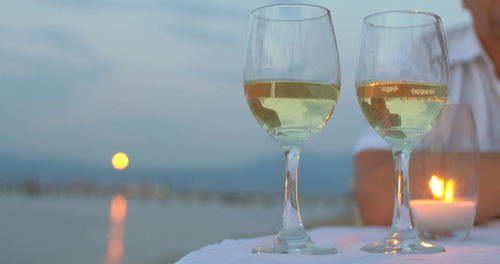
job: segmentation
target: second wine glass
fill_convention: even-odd
[[[367,16],[364,21],[360,54],[356,77],[356,90],[360,107],[368,122],[374,129],[391,147],[395,164],[396,184],[394,208],[391,231],[383,241],[372,243],[363,247],[362,250],[375,253],[403,253],[420,254],[444,252],[444,248],[419,240],[415,234],[410,216],[409,201],[408,166],[413,147],[432,127],[447,102],[449,73],[446,46],[440,18],[434,14],[418,11],[388,11]]]

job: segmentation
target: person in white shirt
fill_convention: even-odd
[[[471,104],[476,122],[480,148],[480,190],[476,218],[476,222],[480,222],[496,217],[500,217],[500,0],[462,0],[463,6],[471,13],[473,24],[456,28],[446,33],[450,66],[450,73],[449,102],[456,102]],[[393,207],[394,176],[392,155],[387,144],[371,128],[367,128],[355,147],[355,195],[363,222],[368,225],[390,225]]]

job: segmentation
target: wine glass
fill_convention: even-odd
[[[340,89],[340,69],[336,42],[329,10],[319,6],[286,4],[260,7],[252,11],[250,23],[244,70],[244,90],[250,110],[262,128],[275,140],[279,142],[285,158],[285,177],[284,208],[282,216],[282,227],[279,231],[273,244],[253,249],[254,253],[278,253],[335,254],[336,248],[314,244],[304,229],[300,215],[297,182],[298,162],[303,143],[322,129],[331,116],[337,102]]]
[[[474,118],[471,106],[467,104],[455,103],[448,103],[444,109],[437,123],[427,135],[416,145],[410,165],[411,178],[409,183],[412,187],[410,191],[410,206],[412,213],[412,218],[419,238],[434,240],[462,240],[468,237],[475,218],[479,181],[479,146]]]
[[[434,14],[418,11],[388,11],[369,15],[364,19],[359,61],[356,76],[356,90],[359,104],[368,122],[374,129],[391,147],[395,164],[396,179],[395,202],[391,231],[385,239],[362,247],[363,251],[378,253],[402,253],[421,254],[443,252],[445,248],[418,240],[410,218],[408,182],[408,166],[413,147],[433,126],[446,104],[448,93],[449,72],[446,46],[440,18]]]

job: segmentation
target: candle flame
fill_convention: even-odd
[[[446,202],[452,202],[454,199],[454,181],[451,179],[446,181],[446,184],[444,180],[445,179],[440,178],[435,175],[433,175],[430,180],[429,182],[429,186],[433,194],[434,198],[438,199],[443,200]]]

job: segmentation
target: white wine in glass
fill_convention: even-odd
[[[366,245],[361,249],[368,252],[391,254],[397,253],[410,254],[424,254],[444,252],[444,247],[424,242],[417,238],[412,224],[409,206],[409,178],[408,167],[411,154],[416,143],[431,130],[447,102],[448,94],[449,68],[445,41],[440,18],[434,14],[412,10],[408,11],[391,11],[372,14],[364,19],[362,39],[359,60],[356,76],[356,91],[360,107],[368,122],[381,137],[388,143],[391,148],[395,165],[396,183],[394,210],[391,230],[384,240]]]
[[[411,144],[417,141],[431,129],[436,120],[446,103],[448,94],[448,87],[443,85],[435,84],[398,81],[400,82],[374,82],[358,85],[356,90],[360,106],[368,122],[384,139],[390,143],[399,144],[403,141],[403,144]]]
[[[248,104],[254,116],[267,133],[280,142],[287,142],[302,141],[320,131],[329,119],[334,109],[338,99],[339,91],[339,87],[333,84],[295,81],[270,80],[266,81],[250,82],[245,85],[245,93]]]
[[[253,253],[276,253],[283,254],[294,253],[327,255],[336,253],[336,249],[330,246],[315,244],[304,229],[300,215],[297,180],[298,162],[303,143],[322,129],[330,118],[337,102],[340,89],[340,69],[336,43],[330,13],[326,8],[312,5],[291,5],[275,5],[258,8],[252,12],[250,23],[244,70],[244,90],[247,102],[253,115],[264,130],[280,144],[285,158],[285,179],[284,206],[282,218],[282,226],[277,235],[274,243],[253,249]]]

